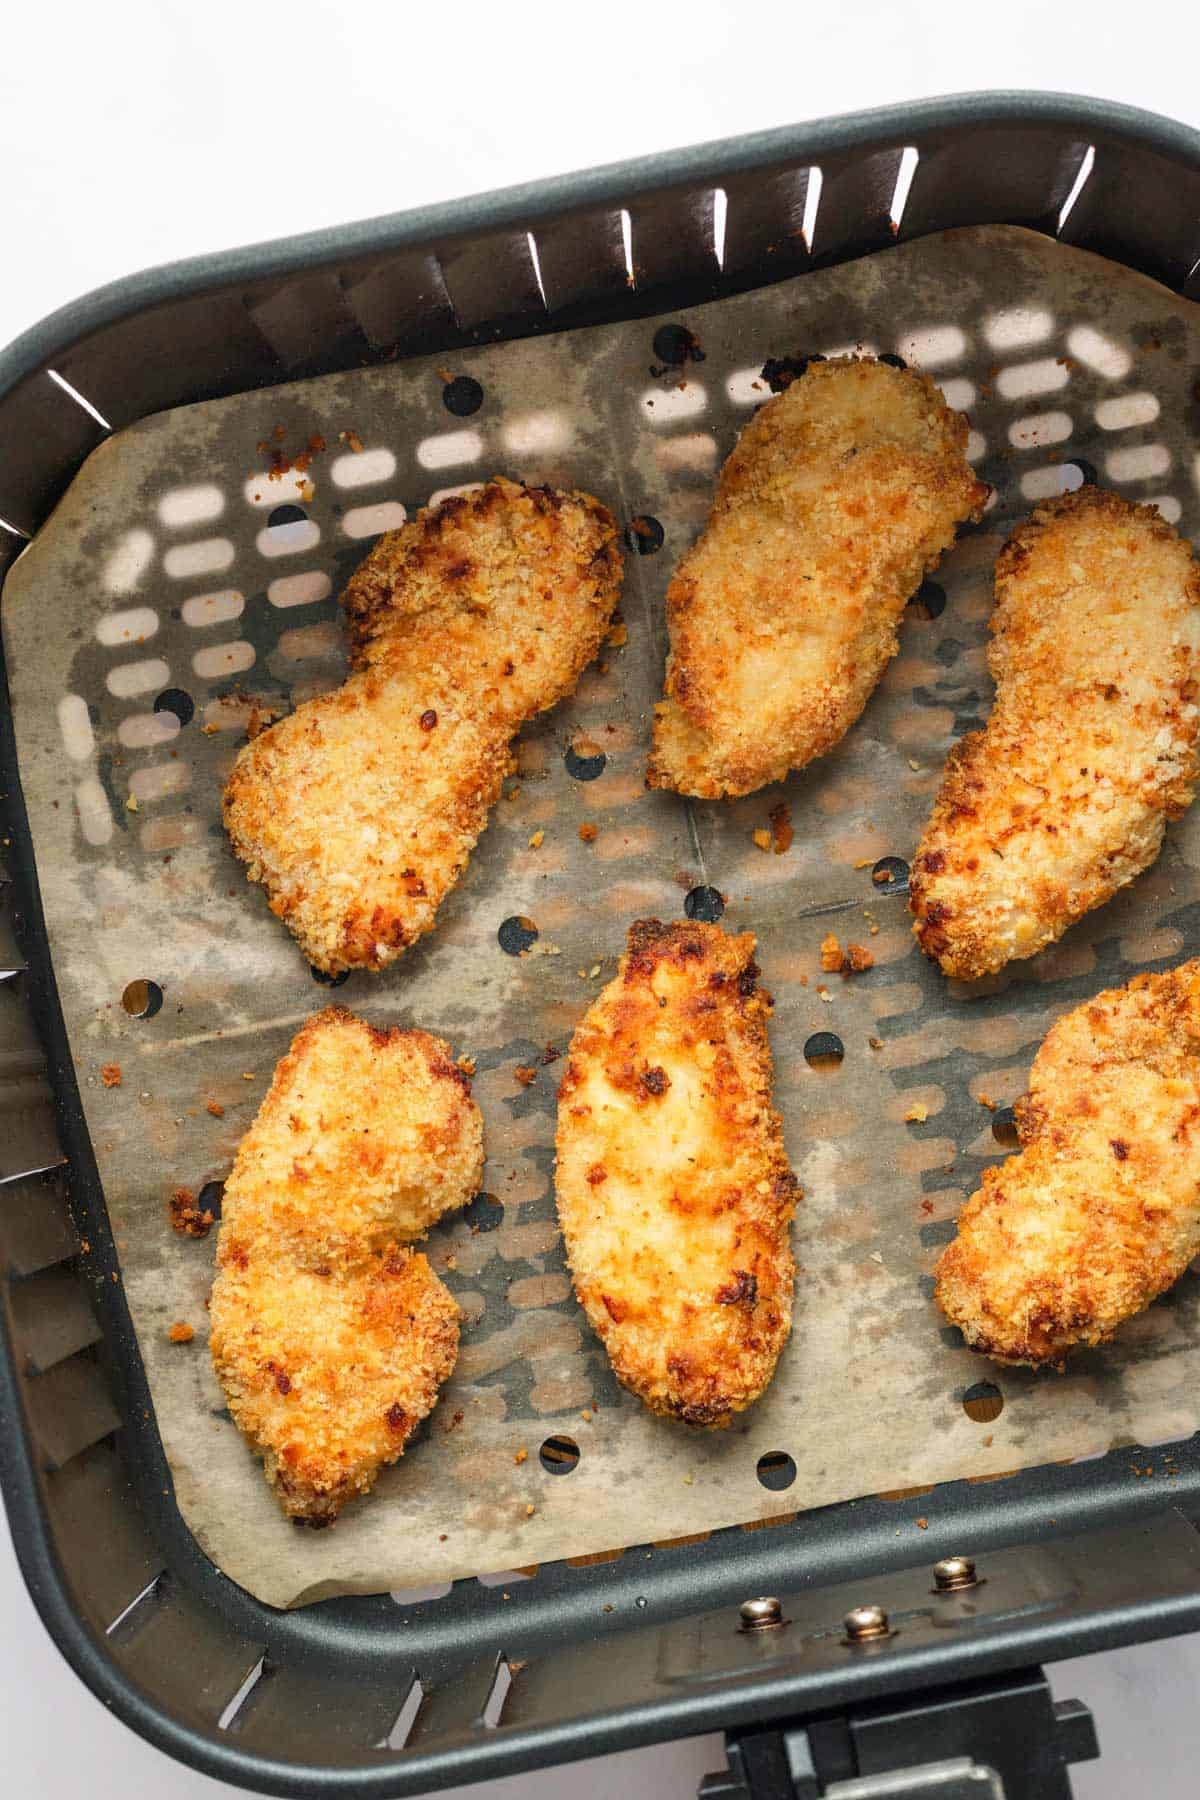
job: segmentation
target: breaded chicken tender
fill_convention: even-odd
[[[1200,959],[1166,972],[1136,975],[1125,987],[1108,990],[1055,1022],[1033,1064],[1029,1096],[1016,1109],[1022,1151],[984,1174],[982,1186],[962,1210],[957,1237],[939,1259],[936,1295],[943,1310],[973,1348],[1003,1363],[1058,1364],[1072,1347],[1100,1343],[1172,1285],[1200,1250]]]
[[[725,1426],[766,1389],[790,1329],[794,1270],[788,1230],[798,1190],[786,1160],[779,1117],[771,1106],[771,1060],[766,1028],[772,1001],[757,985],[753,935],[728,936],[714,924],[641,921],[632,925],[617,976],[599,996],[574,1034],[559,1094],[557,1204],[576,1293],[621,1382],[654,1411],[700,1426]]]
[[[332,1006],[305,1023],[282,1060],[225,1185],[210,1314],[212,1359],[236,1423],[262,1459],[267,1480],[288,1516],[328,1525],[348,1501],[371,1488],[381,1468],[397,1459],[455,1365],[459,1309],[424,1257],[408,1246],[445,1212],[466,1202],[477,1189],[483,1166],[482,1124],[469,1084],[443,1041],[418,1030],[379,1030]]]
[[[1200,575],[1190,547],[1150,506],[1137,506],[1098,488],[1085,487],[1042,504],[1012,533],[998,560],[989,663],[996,682],[995,706],[985,729],[965,735],[951,750],[933,813],[914,858],[910,900],[920,947],[950,976],[971,980],[1040,951],[1151,864],[1159,853],[1167,821],[1181,816],[1193,798],[1197,774]]]
[[[713,508],[700,539],[682,559],[666,594],[670,644],[663,702],[657,707],[647,784],[709,799],[749,793],[828,752],[856,721],[898,644],[897,627],[907,600],[954,540],[956,524],[979,516],[989,491],[966,462],[967,420],[949,409],[929,378],[869,358],[814,362],[747,424],[722,471]]]
[[[342,603],[349,623],[352,673],[342,687],[305,703],[243,747],[226,788],[223,817],[234,848],[317,970],[382,969],[431,927],[442,899],[458,880],[512,763],[512,741],[524,722],[569,695],[604,637],[618,596],[623,565],[614,520],[605,507],[587,495],[517,485],[498,477],[471,495],[452,497],[379,541],[348,584]]]

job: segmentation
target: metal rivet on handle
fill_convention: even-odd
[[[970,1556],[954,1555],[938,1561],[934,1566],[935,1592],[950,1592],[977,1587],[979,1583],[974,1560]]]
[[[847,1643],[852,1644],[861,1644],[881,1639],[891,1635],[888,1614],[884,1608],[876,1604],[865,1604],[854,1608],[846,1614],[844,1622]]]
[[[743,1602],[740,1607],[740,1630],[744,1632],[754,1632],[781,1626],[784,1622],[781,1601],[775,1597],[759,1597]]]

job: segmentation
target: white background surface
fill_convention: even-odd
[[[0,30],[0,156],[4,257],[0,296],[0,345],[82,291],[155,263],[711,138],[881,104],[969,89],[1030,87],[1122,99],[1200,126],[1196,12],[1187,4],[1149,16],[1109,0],[1059,7],[1019,0],[992,9],[940,0],[829,0],[822,6],[608,0],[601,6],[340,4],[274,6],[169,0],[67,9],[28,1],[7,9]],[[217,1800],[236,1791],[173,1764],[106,1714],[58,1658],[30,1605],[0,1522],[0,1765],[12,1800]],[[1096,1709],[1106,1758],[1075,1773],[1078,1800],[1191,1800],[1198,1785],[1200,1644],[1181,1639],[1052,1670],[1057,1694],[1078,1693]],[[578,1800],[682,1800],[721,1758],[717,1738],[582,1764],[567,1777]],[[545,1800],[563,1790],[563,1772],[475,1787],[471,1795]]]

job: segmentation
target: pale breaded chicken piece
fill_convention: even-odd
[[[723,1426],[765,1390],[790,1329],[794,1272],[788,1227],[799,1191],[786,1160],[779,1117],[771,1106],[771,1060],[766,1028],[771,998],[757,987],[753,935],[728,936],[715,924],[642,921],[633,924],[617,975],[597,998],[574,1035],[560,1089],[557,1137],[557,1204],[576,1293],[612,1362],[617,1378],[652,1410],[701,1426]]]
[[[623,563],[609,510],[587,495],[519,486],[498,477],[468,496],[454,496],[381,539],[352,578],[342,599],[350,629],[352,673],[340,689],[305,703],[243,747],[226,788],[223,817],[234,848],[315,967],[330,974],[354,967],[383,968],[431,927],[440,901],[459,878],[512,763],[512,742],[522,723],[568,696],[605,636],[618,595]]]
[[[961,1211],[957,1239],[944,1250],[937,1271],[936,1299],[973,1348],[1005,1363],[1058,1364],[1072,1347],[1100,1343],[1172,1285],[1200,1250],[1200,960],[1163,973],[1142,974],[1072,1010],[1053,1025],[1034,1062],[1028,1097],[1016,1108],[1022,1151],[984,1174],[982,1186]]]
[[[307,1021],[284,1056],[225,1185],[210,1313],[212,1358],[236,1424],[262,1458],[267,1479],[288,1516],[327,1525],[350,1499],[369,1490],[382,1467],[398,1458],[455,1365],[459,1309],[424,1257],[408,1246],[445,1212],[465,1203],[477,1190],[483,1167],[482,1122],[469,1085],[443,1041],[418,1030],[376,1030],[340,1007],[331,1007]]]
[[[989,491],[966,462],[967,421],[948,407],[929,378],[869,358],[814,362],[747,424],[722,472],[713,508],[700,539],[682,559],[666,594],[670,644],[663,702],[657,707],[647,784],[709,799],[749,793],[828,752],[854,724],[898,645],[897,628],[905,603],[954,540],[956,524],[979,516]]]
[[[1198,678],[1200,671],[1200,575],[1190,547],[1155,511],[1090,486],[1041,504],[1011,535],[998,560],[989,662],[997,689],[987,728],[964,736],[949,753],[939,796],[914,858],[910,902],[921,947],[950,976],[971,980],[1038,952],[1150,865],[1158,855],[1167,821],[1179,817],[1192,801],[1197,776]]]

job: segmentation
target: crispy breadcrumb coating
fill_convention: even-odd
[[[513,762],[511,744],[522,723],[567,696],[602,642],[619,593],[623,562],[611,513],[588,495],[514,485],[499,476],[471,495],[452,497],[381,539],[351,579],[342,600],[349,628],[352,672],[342,687],[303,704],[243,747],[226,788],[223,815],[234,848],[316,968],[331,973],[355,967],[383,968],[431,927],[444,894],[457,882]]]
[[[914,859],[910,902],[921,947],[948,975],[971,980],[1036,953],[1149,866],[1159,853],[1167,820],[1178,818],[1192,801],[1197,775],[1197,677],[1200,672],[1200,575],[1190,547],[1150,506],[1135,506],[1114,494],[1089,486],[1042,504],[1012,533],[998,561],[989,663],[996,682],[996,701],[986,728],[961,738],[949,754],[939,795]]]
[[[956,524],[979,516],[988,493],[965,460],[967,420],[949,409],[929,378],[867,358],[817,362],[754,415],[724,466],[708,524],[677,570],[666,595],[670,645],[663,702],[657,707],[647,784],[707,798],[749,793],[828,752],[855,722],[898,645],[897,629],[906,601],[954,540]]]
[[[348,1501],[371,1487],[381,1467],[397,1459],[456,1363],[458,1308],[425,1259],[407,1246],[447,1210],[464,1204],[478,1187],[483,1165],[482,1124],[469,1084],[443,1041],[418,1030],[377,1030],[335,1006],[308,1020],[277,1067],[272,1085],[240,1147],[225,1188],[210,1311],[212,1358],[236,1423],[262,1458],[267,1479],[288,1516],[327,1525]]]
[[[936,1296],[943,1310],[973,1348],[1003,1363],[1057,1364],[1072,1347],[1100,1343],[1172,1285],[1200,1250],[1200,959],[1170,971],[1135,976],[1125,987],[1107,990],[1055,1022],[1033,1063],[1029,1095],[1016,1108],[1021,1151],[983,1175],[983,1185],[962,1210],[957,1237],[939,1259]]]
[[[575,1032],[559,1093],[557,1203],[576,1292],[621,1381],[652,1410],[702,1426],[723,1426],[765,1390],[790,1329],[794,1268],[788,1228],[799,1190],[786,1160],[779,1117],[771,1106],[771,1060],[766,1028],[771,998],[758,988],[753,935],[728,936],[715,924],[642,921],[632,924],[617,976],[600,994]]]

